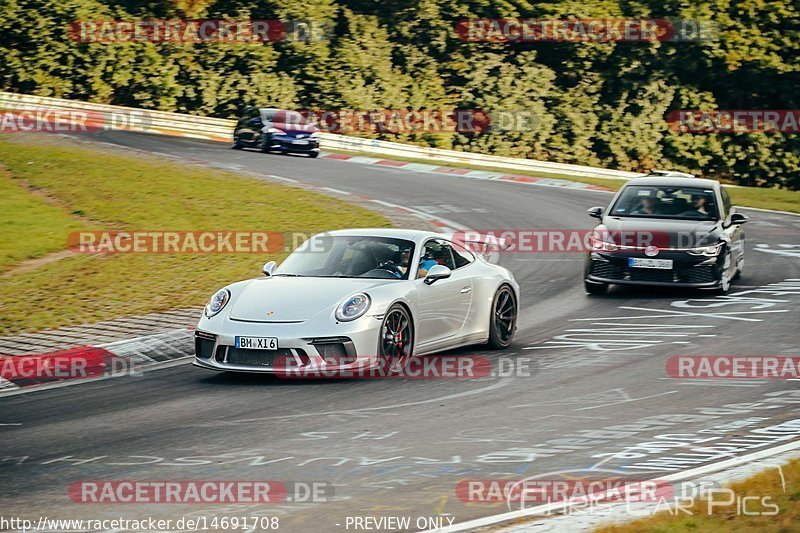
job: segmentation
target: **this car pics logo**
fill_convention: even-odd
[[[272,316],[274,313],[274,311],[268,311],[266,314],[266,316]]]
[[[658,247],[654,246],[650,245],[652,246],[647,246],[645,249],[645,255],[649,257],[654,257],[658,255],[659,251]]]

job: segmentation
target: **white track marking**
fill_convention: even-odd
[[[534,507],[492,515],[487,517],[471,520],[450,526],[431,530],[424,533],[453,533],[463,531],[470,531],[480,528],[520,519],[550,514],[567,507],[588,503],[589,498],[576,498],[566,502],[546,504]],[[654,482],[675,481],[681,481],[696,478],[709,473],[717,472],[776,455],[800,449],[800,440],[754,453],[736,457],[696,468],[659,477],[648,481]]]
[[[343,414],[363,412],[392,409],[427,404],[445,400],[449,400],[478,394],[506,386],[506,382],[503,379],[491,385],[477,389],[429,399],[390,405],[362,408],[347,410],[340,410],[323,412],[303,413],[292,415],[284,415],[256,418],[236,420],[227,423],[231,424],[248,423],[266,420],[299,418],[308,417],[317,417],[332,414]],[[221,421],[221,425],[227,422]]]
[[[574,409],[574,411],[579,411],[595,409],[616,405],[620,404],[627,403],[654,398],[677,393],[679,391],[669,391],[657,394],[649,396],[638,398],[630,398],[595,406],[590,406],[579,408]]]

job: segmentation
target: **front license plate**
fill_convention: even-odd
[[[673,260],[642,258],[629,258],[628,263],[629,268],[630,267],[656,269],[664,269],[668,270],[673,268]]]
[[[309,141],[305,140],[295,140],[294,139],[293,144],[298,145],[305,145],[309,144]]]
[[[235,336],[235,347],[243,349],[274,350],[278,350],[278,338],[270,337],[245,337]]]

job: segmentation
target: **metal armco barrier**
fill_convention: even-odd
[[[5,92],[0,92],[0,110],[81,110],[101,115],[105,129],[128,131],[227,142],[232,141],[232,133],[236,122],[231,120],[78,101]],[[638,173],[518,158],[514,158],[424,147],[394,142],[326,133],[320,133],[323,149],[357,151],[384,157],[402,157],[427,160],[440,163],[459,163],[487,167],[583,177],[593,177],[625,180],[644,175]]]

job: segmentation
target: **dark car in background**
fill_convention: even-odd
[[[715,180],[701,179],[680,173],[660,172],[630,180],[614,197],[606,213],[602,207],[593,207],[588,211],[591,216],[601,220],[592,235],[585,265],[584,282],[586,291],[591,294],[605,294],[610,284],[665,286],[705,289],[726,293],[731,281],[741,274],[744,264],[744,233],[740,227],[748,218],[735,211],[727,191]]]
[[[232,148],[241,149],[246,147],[259,149],[263,152],[272,152],[306,154],[312,157],[317,157],[320,151],[319,144],[319,130],[315,125],[305,122],[301,113],[274,108],[261,108],[251,107],[246,110],[238,121],[234,131]]]

